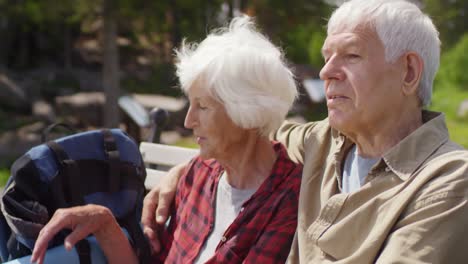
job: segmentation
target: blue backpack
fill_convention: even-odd
[[[142,158],[137,145],[127,134],[118,129],[109,130],[105,129],[80,133],[69,136],[34,147],[13,163],[11,170],[11,175],[3,192],[0,203],[3,216],[0,220],[0,233],[7,240],[5,244],[0,242],[0,256],[2,261],[7,261],[31,254],[36,239],[41,229],[50,219],[57,209],[87,204],[98,204],[108,207],[112,212],[121,226],[127,230],[133,246],[141,262],[146,264],[150,260],[150,247],[144,236],[139,224],[145,188],[144,184],[146,173]],[[80,263],[91,263],[87,240],[81,240],[76,247],[79,255]],[[62,244],[69,231],[61,231],[49,245],[50,248]]]

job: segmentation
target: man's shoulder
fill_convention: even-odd
[[[453,168],[456,167],[463,167],[468,165],[468,151],[461,146],[449,140],[441,145],[431,156],[427,161],[425,165],[433,169],[440,167],[445,167],[449,166]]]
[[[300,123],[292,121],[287,121],[289,120],[284,121],[280,128],[278,130],[279,133],[288,133],[294,131],[301,131],[306,134],[313,132],[326,131],[330,129],[329,121],[328,118],[324,118],[326,119],[315,121],[311,121],[304,123]]]
[[[468,198],[468,151],[462,148],[456,147],[456,145],[446,146],[446,149],[440,153],[436,153],[435,157],[426,162],[416,173],[415,177],[425,181],[425,183],[416,194],[413,205],[417,208],[422,206],[429,205],[438,201],[447,200],[456,200]]]

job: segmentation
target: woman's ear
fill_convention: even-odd
[[[421,57],[417,53],[413,52],[409,52],[404,55],[402,59],[406,69],[404,73],[403,84],[403,92],[405,95],[409,95],[417,93],[418,91],[419,84],[421,80],[424,63]]]

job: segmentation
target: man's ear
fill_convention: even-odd
[[[403,87],[402,87],[404,95],[408,95],[413,94],[418,92],[418,87],[422,77],[423,67],[424,69],[424,63],[421,57],[417,53],[413,52],[408,52],[402,56],[404,66],[405,68],[403,82]]]

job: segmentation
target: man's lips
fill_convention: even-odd
[[[349,99],[348,97],[341,95],[327,95],[327,104],[328,106],[337,104],[345,100]]]

